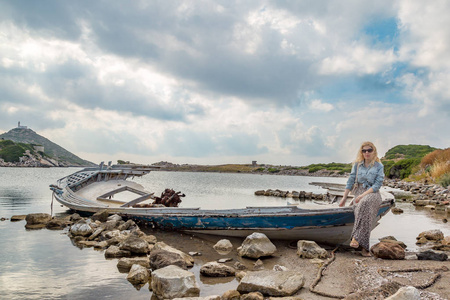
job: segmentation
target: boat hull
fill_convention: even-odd
[[[354,222],[353,207],[339,207],[313,210],[305,209],[295,206],[267,207],[249,207],[241,209],[207,210],[201,210],[197,208],[140,208],[118,207],[100,207],[84,205],[78,205],[66,200],[58,193],[54,197],[62,204],[76,211],[94,213],[105,209],[111,214],[118,214],[135,220],[153,228],[159,228],[165,230],[179,230],[194,233],[208,234],[220,236],[245,237],[255,232],[263,233],[272,239],[296,240],[305,239],[330,244],[348,244]],[[390,210],[393,201],[384,201],[379,209],[377,221]]]

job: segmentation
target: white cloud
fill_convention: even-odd
[[[334,108],[333,104],[321,102],[323,101],[319,99],[316,99],[311,101],[310,106],[311,109],[316,110],[327,112],[328,112],[334,109]]]

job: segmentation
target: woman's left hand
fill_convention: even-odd
[[[358,202],[364,197],[362,195],[358,195],[360,196],[356,197],[354,202],[356,203],[360,203]]]

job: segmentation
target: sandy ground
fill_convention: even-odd
[[[347,249],[337,249],[334,261],[327,267],[321,280],[317,286],[317,290],[337,295],[346,296],[352,293],[375,290],[383,284],[391,285],[391,290],[385,291],[385,295],[394,293],[397,288],[393,280],[403,285],[418,285],[423,284],[432,278],[435,273],[425,272],[409,272],[385,273],[384,277],[377,272],[381,268],[389,269],[432,268],[439,268],[443,266],[450,268],[450,261],[441,262],[435,261],[420,261],[416,259],[398,260],[384,260],[371,257],[362,257],[359,252],[347,247]],[[213,245],[223,237],[203,235],[193,235],[174,232],[167,232],[142,229],[149,234],[153,234],[160,240],[187,253],[193,251],[200,252],[201,256],[194,256],[195,266],[191,270],[200,280],[201,296],[216,295],[222,295],[226,290],[236,289],[238,282],[235,278],[210,278],[199,275],[199,269],[204,263],[224,258],[232,258],[226,264],[232,266],[238,261],[245,265],[249,270],[253,270],[255,260],[242,258],[237,255],[236,248],[240,246],[243,240],[238,238],[228,238],[234,246],[234,251],[222,256],[213,249]],[[282,241],[271,241],[277,246],[277,252],[273,257],[263,258],[264,269],[269,270],[276,265],[284,266],[291,270],[297,270],[303,273],[305,277],[305,286],[293,296],[303,299],[313,300],[330,299],[310,292],[309,287],[316,278],[321,265],[309,259],[300,259],[296,253],[296,242]],[[420,290],[422,299],[450,299],[450,271],[441,272],[441,277],[430,287]],[[379,297],[367,294],[363,296],[352,295],[358,299],[384,299]],[[324,246],[330,253],[334,248]],[[408,257],[415,257],[413,253],[408,253]]]

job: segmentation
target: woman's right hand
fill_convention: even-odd
[[[343,197],[339,204],[339,207],[344,207],[347,199],[347,197]]]

